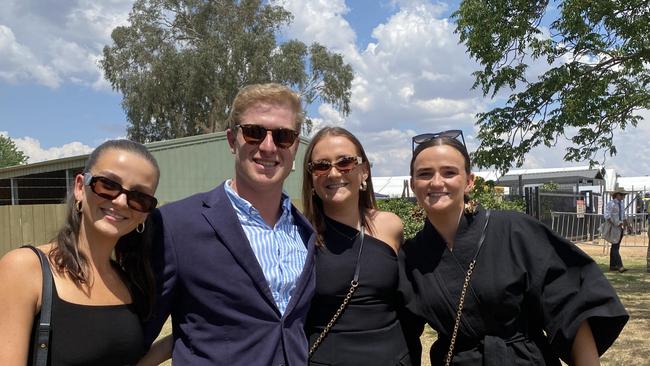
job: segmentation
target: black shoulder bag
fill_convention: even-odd
[[[48,259],[42,251],[32,246],[27,245],[23,247],[33,250],[38,255],[41,266],[43,279],[42,288],[42,297],[39,321],[38,326],[34,328],[32,336],[33,344],[32,365],[37,366],[46,366],[48,361],[51,324],[52,292],[52,275]]]

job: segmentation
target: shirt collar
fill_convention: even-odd
[[[224,185],[226,194],[232,202],[234,207],[237,212],[248,216],[261,218],[259,211],[247,200],[237,194],[232,187],[232,179],[227,179]],[[291,201],[288,195],[285,191],[282,191],[281,202],[281,207],[282,213],[278,222],[282,221],[289,217],[291,212]]]

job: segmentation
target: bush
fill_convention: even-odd
[[[413,237],[424,225],[424,221],[426,217],[424,210],[417,205],[412,199],[404,198],[392,198],[377,201],[379,210],[393,212],[402,219],[404,226],[404,235],[405,239]],[[525,203],[523,199],[517,198],[510,200],[504,199],[502,195],[496,192],[494,182],[484,180],[480,177],[476,177],[474,187],[470,193],[470,198],[478,203],[486,209],[503,210],[525,211]]]
[[[424,225],[424,221],[426,218],[424,211],[416,204],[412,200],[405,198],[390,198],[392,199],[377,200],[378,208],[383,211],[393,212],[401,218],[404,225],[404,235],[405,239],[413,237]]]

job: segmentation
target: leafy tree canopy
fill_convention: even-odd
[[[17,165],[26,164],[28,159],[28,158],[22,151],[18,149],[13,141],[8,137],[0,135],[0,168],[2,168]]]
[[[294,39],[277,45],[276,32],[291,21],[292,15],[280,6],[273,6],[261,0],[136,0],[129,17],[129,25],[115,28],[112,33],[113,45],[104,47],[101,65],[113,88],[124,94],[122,104],[129,122],[128,132],[129,138],[142,142],[149,142],[224,130],[230,107],[237,92],[242,86],[253,83],[277,82],[290,86],[300,92],[306,105],[318,100],[329,103],[346,115],[350,112],[351,85],[353,74],[351,66],[345,63],[340,55],[330,52],[322,45],[315,43],[309,46]]]
[[[484,94],[493,96],[506,87],[511,93],[504,105],[478,115],[480,145],[474,156],[474,164],[483,167],[495,166],[504,173],[513,165],[522,166],[526,152],[539,145],[554,146],[560,138],[566,138],[569,144],[564,157],[566,161],[587,161],[595,165],[600,151],[611,156],[617,152],[612,140],[613,131],[637,125],[641,118],[636,111],[650,108],[650,6],[647,0],[567,0],[550,2],[546,0],[464,0],[454,15],[457,21],[456,30],[471,56],[480,62],[483,68],[475,72],[475,87],[481,88]],[[545,72],[533,81],[528,67],[532,62],[546,64]]]

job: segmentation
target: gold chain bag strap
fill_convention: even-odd
[[[354,293],[359,285],[358,281],[360,269],[360,262],[364,241],[364,229],[362,226],[359,235],[361,240],[353,278],[350,283],[350,287],[342,303],[326,326],[325,327],[309,350],[309,357],[311,357],[316,350],[318,348],[347,306]]]
[[[457,308],[455,322],[450,342],[450,346],[445,359],[445,366],[449,366],[453,358],[453,353],[455,345],[464,303],[465,297],[473,271],[474,270],[477,258],[484,241],[486,234],[486,229],[488,225],[490,213],[490,210],[487,210],[485,223],[480,237],[475,255],[469,265],[466,273]]]

